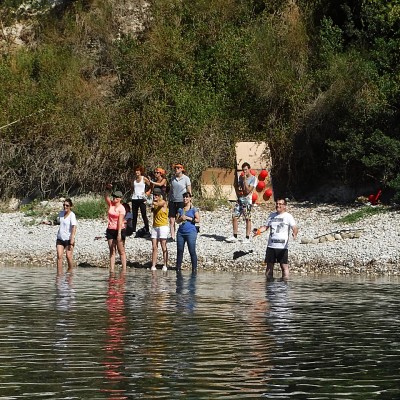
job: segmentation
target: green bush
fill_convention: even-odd
[[[184,162],[196,193],[200,193],[201,172],[208,167],[233,168],[235,161],[235,142],[240,141],[266,141],[272,151],[274,184],[278,191],[304,193],[323,183],[339,180],[351,185],[366,184],[393,189],[400,197],[397,179],[400,172],[399,153],[400,134],[399,123],[400,66],[398,59],[400,14],[398,0],[358,2],[347,0],[280,1],[184,0],[153,0],[143,22],[145,29],[136,35],[122,34],[115,16],[122,2],[111,0],[76,0],[55,14],[19,15],[18,21],[32,22],[34,41],[30,46],[18,48],[4,44],[0,72],[0,198],[19,197],[49,198],[65,192],[71,195],[90,192],[98,193],[106,182],[116,182],[123,192],[130,189],[133,164],[143,164],[148,171],[159,165],[169,170],[171,163]],[[5,28],[15,22],[14,9],[20,2],[7,0],[0,11]]]
[[[390,210],[386,207],[378,206],[374,207],[370,206],[367,206],[360,209],[337,220],[336,222],[345,223],[349,223],[347,224],[359,222],[361,220],[371,216],[374,215],[388,212]]]
[[[74,206],[73,210],[76,215],[78,219],[94,219],[103,218],[106,216],[107,208],[104,199],[96,199],[94,200],[86,200],[81,202],[77,202]]]

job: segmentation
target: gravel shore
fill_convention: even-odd
[[[400,228],[400,211],[392,211],[374,215],[354,224],[346,224],[338,222],[339,218],[357,210],[361,206],[346,206],[292,202],[288,206],[288,210],[295,218],[300,230],[296,241],[291,240],[289,252],[290,273],[369,274],[400,275],[400,254],[399,250]],[[250,244],[241,243],[245,232],[244,220],[239,222],[239,241],[235,243],[228,243],[224,240],[232,234],[231,213],[229,207],[222,207],[212,212],[200,210],[201,220],[201,230],[198,240],[197,251],[199,259],[199,270],[226,271],[248,271],[260,272],[264,270],[263,262],[267,239],[267,234],[252,239]],[[55,266],[55,240],[58,226],[47,225],[33,221],[20,212],[0,213],[0,265],[34,265]],[[108,248],[104,237],[106,225],[105,220],[78,220],[78,226],[74,258],[78,267],[108,267]],[[150,268],[151,246],[150,239],[132,237],[127,238],[126,247],[129,267]],[[261,226],[274,205],[253,207],[253,227]],[[359,237],[342,239],[338,236],[321,243],[314,239],[331,233],[350,230],[359,232]],[[169,241],[168,246],[170,262],[170,267],[174,267],[176,256],[176,243]],[[189,255],[186,249],[183,268],[189,268]],[[161,249],[158,257],[161,265]],[[303,243],[313,239],[313,243]],[[140,219],[137,226],[141,227]]]

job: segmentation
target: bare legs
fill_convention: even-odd
[[[273,275],[274,263],[267,263],[267,265],[265,273],[268,280],[271,279],[273,279]],[[289,268],[288,264],[280,264],[281,269],[282,273],[282,278],[283,280],[287,280],[289,277]]]
[[[123,271],[124,270],[126,270],[126,266],[127,266],[125,249],[123,241],[121,239],[119,240],[110,239],[109,238],[108,243],[110,254],[110,271],[114,271],[115,265],[116,250],[118,250],[120,257]]]
[[[158,245],[158,243],[160,243],[163,255],[163,257],[164,265],[167,266],[168,264],[168,256],[167,243],[166,239],[160,239],[152,238],[152,269],[154,269],[156,265],[157,261]]]
[[[65,250],[66,254],[67,266],[67,272],[72,272],[74,264],[73,259],[73,250],[74,246],[70,245],[68,245],[64,248],[64,246],[62,245],[57,244],[56,248],[57,250],[57,272],[58,274],[62,274],[63,270],[63,262],[64,250]]]
[[[169,217],[169,221],[170,233],[172,239],[175,239],[175,217]]]
[[[232,220],[233,230],[233,234],[236,235],[238,234],[238,219],[237,217],[233,217]],[[246,237],[250,237],[251,231],[251,219],[247,219],[245,220],[246,226]]]

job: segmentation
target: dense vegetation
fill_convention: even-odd
[[[382,187],[387,193],[390,188],[400,199],[400,135],[399,131],[400,75],[400,0],[152,0],[145,28],[138,34],[120,33],[113,0],[77,0],[68,2],[66,7],[37,15],[31,45],[17,50],[3,46],[0,70],[0,197],[36,195],[47,197],[55,194],[99,191],[105,181],[113,181],[127,190],[132,165],[142,163],[148,169],[160,165],[168,168],[173,161],[183,162],[196,185],[203,169],[212,166],[231,168],[234,164],[234,143],[239,140],[260,140],[268,142],[272,151],[276,189],[282,192],[303,195],[326,182]],[[14,12],[21,1],[5,0],[1,12],[3,26],[11,25],[18,18],[27,24],[33,19]]]

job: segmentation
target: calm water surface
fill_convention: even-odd
[[[203,273],[193,276],[186,272],[179,279],[172,270],[165,275],[159,270],[155,275],[143,270],[129,270],[125,276],[118,273],[110,276],[104,269],[78,269],[75,274],[56,277],[54,269],[1,267],[0,316],[0,399],[242,399],[251,398],[286,399],[400,399],[400,280],[385,278],[375,279],[327,277],[293,277],[287,284],[279,281],[266,283],[263,275],[245,274]]]

